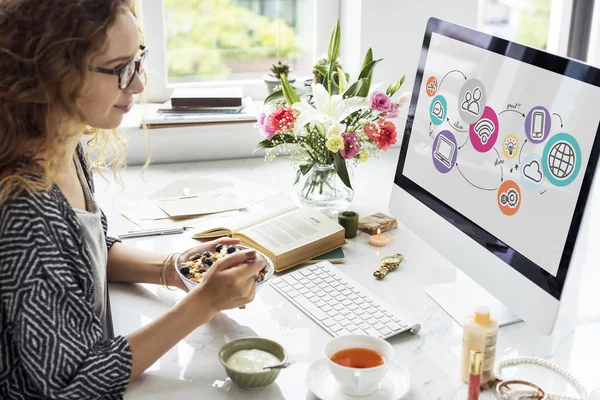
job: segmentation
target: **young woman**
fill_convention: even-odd
[[[142,44],[131,3],[127,0],[0,0],[0,398],[21,399],[121,398],[129,383],[191,331],[208,321],[219,311],[242,306],[253,300],[256,286],[254,277],[264,266],[261,260],[254,263],[253,251],[239,252],[215,264],[204,281],[166,314],[149,325],[125,337],[108,338],[106,334],[106,282],[135,282],[163,284],[185,288],[174,270],[174,256],[149,253],[129,248],[106,235],[106,219],[94,201],[92,180],[80,144],[83,134],[90,135],[93,143],[118,126],[131,105],[134,95],[144,90],[140,75],[147,50]],[[210,242],[192,250],[196,253],[214,249],[218,242]],[[222,244],[238,243],[230,239],[221,239]],[[113,159],[120,160],[119,154],[113,153]]]

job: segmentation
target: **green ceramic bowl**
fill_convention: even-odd
[[[270,340],[258,337],[250,337],[235,340],[224,345],[219,352],[219,359],[231,380],[244,389],[260,389],[272,384],[280,373],[280,369],[267,370],[260,372],[241,372],[230,368],[226,365],[226,361],[237,351],[244,350],[256,349],[268,352],[274,355],[284,363],[287,359],[287,355],[284,348],[279,344]]]

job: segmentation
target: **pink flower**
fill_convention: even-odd
[[[390,119],[397,118],[399,115],[399,110],[398,106],[394,103],[392,103],[390,109],[385,113],[385,117]]]
[[[391,108],[392,102],[390,98],[384,93],[375,90],[371,98],[371,108],[377,111],[382,112],[387,112]]]
[[[281,107],[276,110],[268,117],[270,122],[272,126],[278,133],[292,129],[296,120],[296,114],[295,110],[289,107]]]
[[[373,123],[365,125],[364,129],[365,135],[375,142],[380,150],[384,150],[396,143],[397,134],[395,126],[392,122],[381,119],[377,124],[373,124]]]
[[[344,148],[340,150],[340,154],[346,159],[350,159],[355,157],[359,153],[361,149],[361,143],[359,138],[357,134],[348,132],[341,135],[344,141]]]
[[[264,137],[269,140],[273,138],[277,133],[273,127],[271,121],[270,116],[267,116],[263,111],[258,117],[257,121],[256,126]]]

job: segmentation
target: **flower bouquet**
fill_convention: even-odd
[[[392,100],[404,81],[404,77],[391,84],[384,93],[378,90],[381,84],[372,84],[373,69],[382,59],[373,59],[372,49],[368,49],[359,76],[354,81],[339,67],[340,27],[339,20],[331,35],[328,52],[329,65],[317,65],[313,67],[322,77],[322,83],[315,83],[311,87],[293,88],[283,73],[280,77],[282,89],[271,94],[265,100],[265,111],[259,116],[257,125],[263,137],[257,146],[266,150],[266,159],[270,160],[279,155],[289,155],[298,167],[295,184],[305,177],[299,191],[301,204],[332,210],[345,208],[354,196],[348,162],[355,164],[365,162],[396,143],[397,137],[396,128],[392,120],[398,116],[400,108],[407,104],[410,97],[409,93],[402,94],[396,101]]]

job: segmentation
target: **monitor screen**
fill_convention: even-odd
[[[396,178],[396,183],[555,297],[559,299],[598,156],[598,134],[600,123],[600,72],[595,68],[484,34],[432,19],[428,27],[403,142]]]

